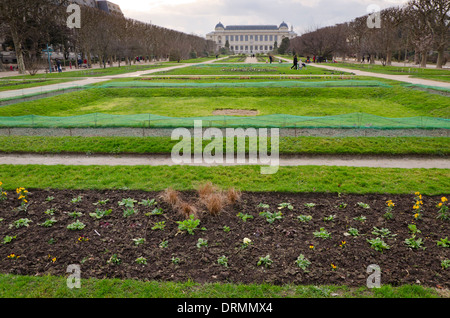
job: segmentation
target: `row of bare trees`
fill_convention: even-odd
[[[49,43],[56,51],[63,53],[65,58],[69,59],[70,53],[80,56],[91,64],[94,60],[106,67],[108,62],[116,62],[130,64],[137,56],[145,60],[158,59],[168,59],[177,60],[186,59],[193,55],[202,56],[209,54],[214,51],[214,43],[201,37],[134,20],[119,15],[109,14],[95,8],[81,6],[81,27],[69,29],[67,23],[67,19],[70,14],[66,12],[70,0],[0,0],[0,37],[10,43],[16,53],[19,72],[23,73],[32,68],[36,60],[40,60],[45,57],[43,51]]]
[[[349,22],[321,28],[306,33],[292,40],[291,45],[292,50],[303,55],[312,55],[330,59],[336,57],[355,57],[359,62],[367,57],[372,64],[378,58],[387,65],[391,65],[394,57],[397,61],[414,59],[415,63],[425,68],[431,53],[436,52],[436,67],[441,68],[446,63],[450,34],[450,0],[411,0],[406,5],[388,8],[376,13],[359,17]],[[379,24],[369,23],[374,21],[379,18]]]

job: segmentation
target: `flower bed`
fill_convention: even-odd
[[[443,196],[399,195],[345,195],[310,193],[303,194],[281,193],[211,193],[207,195],[199,191],[157,193],[153,192],[118,190],[93,191],[37,190],[20,188],[1,197],[0,206],[0,272],[24,275],[65,275],[69,264],[80,264],[82,278],[130,278],[144,280],[215,282],[293,284],[334,284],[365,287],[369,274],[367,270],[370,265],[378,265],[381,270],[381,285],[421,284],[425,286],[450,288],[449,250],[450,224],[447,201]]]

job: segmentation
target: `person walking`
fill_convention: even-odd
[[[293,62],[293,66],[292,64],[291,69],[296,69],[297,71],[298,67],[298,58],[296,54],[294,56]]]

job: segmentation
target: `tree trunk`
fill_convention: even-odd
[[[19,74],[25,74],[26,70],[24,60],[22,45],[20,39],[16,30],[12,29],[11,34],[13,41],[14,44],[17,61],[18,66]]]
[[[437,63],[436,68],[441,69],[443,68],[444,61],[444,57],[445,47],[443,46],[438,48],[438,52]]]
[[[386,54],[386,65],[391,66],[392,64],[392,53],[389,49]]]
[[[423,53],[422,51],[421,58],[420,67],[425,68],[426,68],[427,60],[427,53],[425,50]]]

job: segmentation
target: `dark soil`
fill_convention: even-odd
[[[185,281],[189,279],[200,283],[213,282],[291,284],[334,284],[365,287],[368,276],[367,269],[372,263],[381,267],[381,283],[396,286],[404,284],[419,284],[432,287],[450,288],[450,268],[443,269],[440,262],[450,258],[449,248],[437,246],[437,241],[450,236],[450,222],[438,219],[436,205],[442,197],[423,197],[423,218],[415,221],[413,215],[414,195],[357,195],[269,193],[243,193],[240,202],[226,206],[220,214],[212,216],[199,204],[200,225],[193,235],[178,229],[177,221],[182,221],[184,217],[159,198],[159,193],[138,191],[58,191],[30,190],[28,211],[19,211],[16,192],[8,192],[8,201],[0,202],[0,263],[0,272],[24,275],[54,275],[65,276],[69,264],[81,265],[81,278],[113,278],[167,281]],[[132,198],[138,201],[155,198],[164,212],[162,215],[147,215],[156,208],[135,204],[139,212],[129,217],[123,217],[123,208],[117,203],[125,198]],[[372,232],[374,227],[388,229],[397,236],[383,239],[391,248],[381,252],[374,250],[366,240],[377,237]],[[412,237],[407,225],[414,223],[421,232],[415,236],[423,239],[425,249],[412,249],[405,244],[405,239]],[[269,204],[271,212],[282,211],[282,219],[270,224],[259,213],[265,210],[257,205],[261,203]],[[66,226],[75,221],[67,212],[83,212],[79,220],[87,226],[82,230],[69,230]],[[387,200],[392,200],[396,205],[393,212],[394,219],[386,220],[383,216]],[[294,263],[301,253],[312,263],[305,272]],[[97,220],[88,215],[97,209],[112,209],[112,214]],[[43,212],[52,208],[56,211],[53,217],[58,221],[51,227],[45,227],[40,224],[52,217]],[[10,228],[11,223],[21,218],[33,220],[28,227]],[[330,239],[316,238],[313,233],[323,227],[332,234]],[[197,192],[184,192],[179,195],[186,201],[198,201]],[[269,255],[273,262],[269,267],[257,266],[259,258]],[[306,223],[300,222],[297,217],[304,214],[312,215],[312,220]],[[278,211],[278,204],[286,202],[293,204],[293,211],[286,208]],[[359,230],[359,236],[349,236],[345,234],[351,226]],[[254,217],[245,222],[236,215],[240,212],[249,214]],[[164,230],[152,230],[153,225],[165,221]],[[228,258],[228,267],[217,263],[222,255]],[[199,238],[207,240],[207,247],[196,247]],[[249,238],[253,243],[246,248],[241,246],[244,238]],[[10,243],[2,243],[5,236],[17,236]],[[147,265],[135,263],[139,256],[147,259]],[[135,238],[145,238],[145,242],[137,247],[134,242]],[[120,260],[117,264],[108,262],[115,253]],[[93,205],[98,201],[109,199],[105,206]],[[78,195],[82,197],[81,203],[70,203]],[[359,207],[358,201],[370,205],[369,209]],[[323,221],[330,215],[337,215],[333,221]],[[366,217],[365,222],[353,219],[362,215]],[[306,208],[304,203],[315,203],[316,207]],[[167,248],[159,247],[162,241],[168,241]],[[7,258],[13,252],[19,259]],[[337,208],[342,203],[348,204],[345,208]],[[89,240],[80,242],[82,235]],[[50,196],[55,198],[50,201],[45,200]],[[172,260],[179,258],[178,265]],[[339,247],[344,240],[344,247]]]

